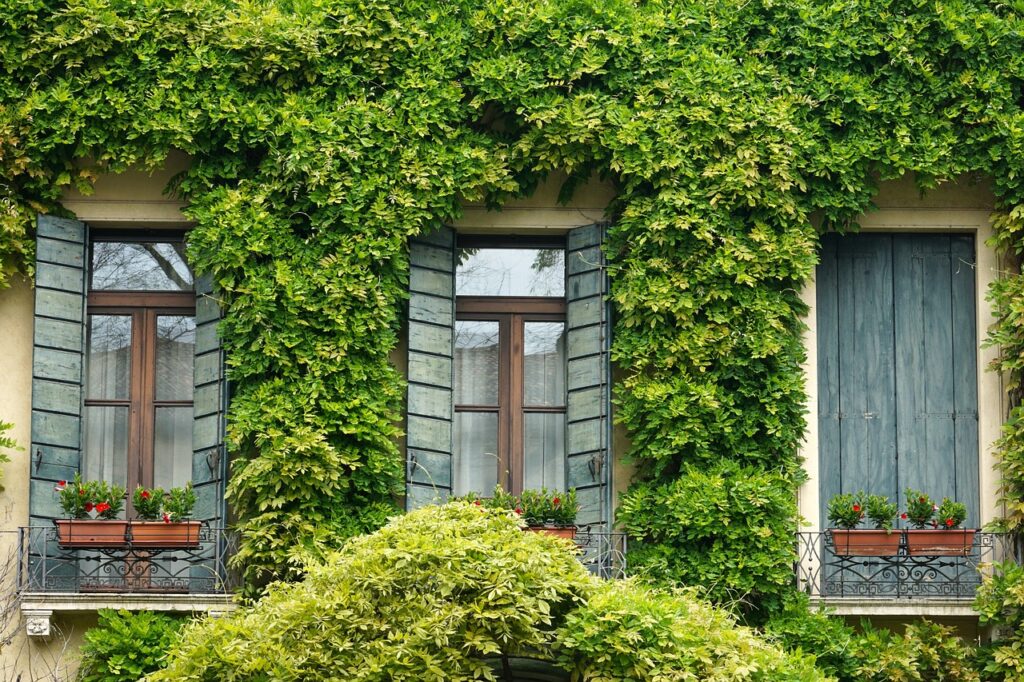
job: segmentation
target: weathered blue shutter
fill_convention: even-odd
[[[968,525],[977,525],[979,500],[973,245],[971,236],[862,234],[824,237],[816,284],[817,292],[820,492],[823,524],[829,497],[837,493],[860,491],[888,496],[905,508],[903,492],[906,487],[917,488],[935,497],[952,496],[968,505]]]
[[[859,235],[851,238],[828,235],[822,239],[822,258],[818,270],[819,422],[823,519],[828,498],[839,492],[863,490],[895,499],[898,485],[896,478],[896,412],[895,395],[892,248],[890,235]]]
[[[568,236],[566,260],[567,336],[567,486],[576,488],[581,510],[577,520],[578,524],[610,523],[609,474],[611,463],[609,448],[610,442],[610,369],[609,358],[610,336],[609,304],[605,300],[608,288],[602,245],[605,226],[601,223],[571,230]]]
[[[71,479],[80,468],[81,422],[87,246],[87,228],[82,222],[43,215],[37,219],[37,253],[34,324],[31,441],[30,513],[33,525],[42,525],[49,519],[63,516],[53,487],[55,481]]]
[[[967,527],[979,525],[978,431],[973,238],[947,235],[895,235],[893,249],[895,291],[898,471],[900,502],[904,506],[903,488],[907,486],[922,490],[937,499],[947,496],[964,503],[968,508]]]
[[[194,367],[194,410],[192,479],[197,498],[194,517],[217,525],[223,520],[224,506],[224,487],[227,467],[224,443],[225,412],[227,401],[223,354],[217,331],[222,311],[208,276],[197,277],[195,282],[196,304],[196,333]]]
[[[410,290],[408,324],[408,379],[406,443],[407,451],[407,509],[413,509],[434,502],[445,501],[451,492],[453,396],[452,392],[454,303],[455,235],[453,230],[445,227],[428,235],[419,236],[410,241]]]

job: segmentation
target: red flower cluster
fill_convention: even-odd
[[[92,502],[87,502],[84,504],[84,508],[86,512],[92,512],[94,508],[94,506]]]
[[[944,521],[947,527],[951,527],[953,526],[955,522],[953,518],[948,518]]]
[[[851,509],[855,512],[860,512],[861,510],[861,505],[857,504],[853,504]]]
[[[552,505],[556,507],[560,505],[560,498],[556,497],[554,497],[552,501]]]
[[[100,514],[110,509],[110,504],[106,502],[100,502],[95,505],[94,508],[97,513]]]
[[[149,491],[144,489],[141,493],[141,497],[144,499],[149,499],[151,495]]]

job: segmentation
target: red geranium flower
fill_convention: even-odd
[[[93,511],[94,506],[92,502],[87,502],[84,504],[84,508],[86,512],[90,512]]]
[[[514,510],[517,515],[522,515],[522,513],[523,513],[521,508],[517,508]]]
[[[860,512],[861,510],[861,506],[858,504],[853,504],[852,506],[852,510],[856,512]]]
[[[65,488],[67,484],[67,480],[62,480],[58,481],[57,486],[61,488]]]
[[[952,518],[947,518],[945,522],[947,527],[952,527],[954,524],[954,519]]]
[[[908,518],[908,514],[905,512],[901,514],[901,519],[905,520]]]
[[[86,490],[83,488],[79,488],[79,495],[81,496],[85,496],[86,494]]]
[[[560,498],[556,497],[552,499],[552,502],[553,506],[557,506],[556,507],[560,505]]]
[[[94,508],[97,513],[102,513],[110,509],[110,504],[106,502],[101,502],[96,504]]]
[[[162,517],[164,522],[166,523],[170,523],[171,522],[170,517],[168,513],[164,513]]]
[[[140,495],[142,499],[149,499],[150,495],[149,491],[143,490]]]
[[[474,503],[476,506],[480,506],[482,505],[481,501],[477,500],[475,500]]]

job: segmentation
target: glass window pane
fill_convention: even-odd
[[[497,413],[456,412],[454,422],[454,433],[453,486],[455,495],[464,495],[471,491],[490,496],[498,480],[498,455],[497,440],[498,424]]]
[[[192,479],[192,435],[193,413],[192,407],[157,407],[155,419],[154,448],[154,484],[165,489],[182,486]]]
[[[84,423],[84,444],[82,478],[86,480],[103,480],[121,485],[126,485],[127,479],[126,473],[128,442],[128,424],[129,408],[125,406],[85,406]]]
[[[499,324],[494,321],[468,321],[461,320],[455,322],[454,391],[454,402],[458,405],[497,405],[498,400],[499,362]]]
[[[193,287],[193,278],[184,256],[185,248],[184,243],[138,242],[114,242],[98,241],[93,243],[90,288],[99,290],[191,291]]]
[[[563,406],[565,402],[565,377],[566,371],[564,322],[525,322],[524,330],[524,406]]]
[[[96,399],[128,399],[130,378],[131,316],[90,315],[87,334],[88,359],[86,397]]]
[[[462,296],[531,296],[564,297],[564,251],[560,249],[516,249],[478,248],[474,249],[459,249],[456,279],[456,294]]]
[[[162,315],[157,317],[156,362],[156,400],[191,400],[193,393],[193,369],[195,349],[195,321],[192,316],[174,315]]]
[[[561,413],[525,413],[524,418],[524,489],[537,489],[544,487],[551,489],[563,490],[565,486],[565,415]]]

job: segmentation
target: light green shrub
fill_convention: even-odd
[[[981,678],[974,665],[974,649],[959,638],[953,628],[926,621],[908,624],[902,635],[880,628],[872,628],[866,623],[862,624],[862,632],[856,639],[852,654],[856,666],[852,676],[844,678],[845,682],[979,682]]]
[[[80,682],[134,682],[145,675],[162,667],[184,621],[180,618],[144,611],[132,612],[103,609],[98,612],[99,618],[98,625],[85,632],[79,676]]]
[[[557,634],[558,660],[580,680],[648,680],[662,682],[693,680],[717,681],[750,680],[777,682],[825,679],[814,667],[813,657],[787,654],[756,635],[753,630],[739,626],[727,612],[700,600],[694,591],[664,592],[635,583],[604,582],[598,585],[585,604],[568,615],[565,625]]]
[[[452,682],[494,678],[485,658],[504,654],[553,659],[586,680],[821,680],[806,658],[790,656],[758,638],[753,631],[737,627],[732,617],[686,593],[665,593],[629,582],[602,582],[583,569],[570,543],[544,534],[524,533],[512,514],[457,501],[442,507],[428,507],[398,518],[374,534],[353,539],[321,565],[312,566],[303,582],[272,585],[262,601],[227,617],[198,624],[185,631],[166,668],[149,676],[149,682],[199,680],[211,682],[308,680]]]

